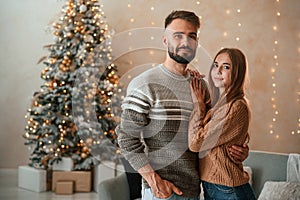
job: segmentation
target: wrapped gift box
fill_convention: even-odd
[[[55,192],[56,194],[60,194],[64,195],[69,194],[73,194],[74,190],[74,182],[72,181],[57,181],[56,183]]]
[[[52,166],[52,170],[70,171],[74,170],[73,169],[74,164],[72,159],[68,157],[63,157],[61,161],[57,162],[54,162]]]
[[[94,170],[94,174],[93,179],[94,177],[94,182],[93,187],[94,191],[98,192],[98,184],[105,180],[112,178],[121,174],[125,172],[125,170],[123,164],[118,164],[117,166],[114,162],[110,161],[104,161],[99,164],[100,165],[95,166]]]
[[[38,169],[28,166],[19,166],[18,171],[18,187],[37,192],[42,192],[47,190],[47,170]]]
[[[91,181],[92,177],[91,175],[91,171],[53,171],[52,176],[52,191],[56,191],[56,183],[59,181],[73,181],[74,183],[74,191],[77,192],[90,192],[91,190]]]

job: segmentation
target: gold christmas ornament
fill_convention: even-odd
[[[70,32],[68,32],[66,36],[68,38],[72,38],[73,36],[74,35]]]
[[[88,146],[87,148],[85,145],[82,149],[82,152],[86,153],[89,152]]]
[[[88,138],[87,140],[86,138],[86,144],[89,146],[91,146],[93,142],[93,139],[92,138]]]
[[[87,154],[85,153],[81,153],[81,158],[85,159],[86,157],[87,159]]]

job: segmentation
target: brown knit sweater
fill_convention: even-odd
[[[229,103],[222,105],[215,109],[214,113],[210,119],[203,120],[199,119],[196,108],[195,108],[191,117],[189,128],[189,147],[191,151],[199,152],[200,176],[201,180],[216,184],[228,186],[237,186],[242,185],[248,182],[249,178],[248,174],[243,169],[242,162],[237,162],[229,153],[229,148],[233,145],[241,145],[245,143],[247,139],[249,139],[248,131],[250,116],[249,108],[247,103],[244,99],[240,99],[230,104]]]

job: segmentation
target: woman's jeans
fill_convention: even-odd
[[[202,185],[203,187],[205,200],[256,200],[255,194],[254,193],[249,183],[247,183],[243,185],[234,187],[230,187],[216,184],[208,183],[209,182],[202,181]]]
[[[190,198],[181,196],[174,193],[169,197],[164,199],[155,197],[152,192],[151,189],[152,188],[143,188],[142,191],[142,200],[199,200],[199,197]]]

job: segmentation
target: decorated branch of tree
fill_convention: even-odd
[[[112,110],[111,102],[118,84],[119,78],[117,74],[117,68],[112,62],[111,38],[113,33],[109,28],[105,21],[105,17],[98,0],[68,0],[63,7],[61,12],[62,16],[52,26],[53,33],[55,39],[54,44],[46,45],[49,55],[42,58],[39,62],[45,66],[41,74],[44,84],[40,86],[40,90],[34,93],[32,104],[25,117],[28,120],[25,128],[26,132],[23,136],[26,140],[25,145],[28,145],[30,150],[30,166],[46,169],[51,168],[53,162],[59,162],[62,157],[72,157],[74,164],[74,170],[89,170],[94,165],[103,160],[119,161],[118,151],[115,144],[116,135],[114,130],[116,126],[116,119]]]

